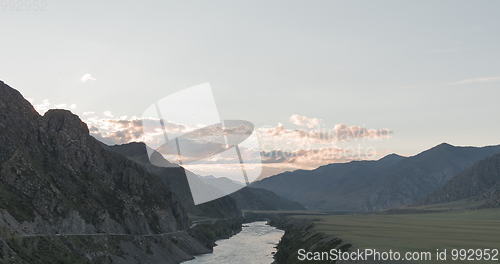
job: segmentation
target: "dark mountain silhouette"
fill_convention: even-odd
[[[184,206],[189,209],[189,212],[197,216],[207,216],[228,217],[226,216],[235,210],[228,212],[223,211],[228,208],[233,208],[234,201],[239,209],[246,210],[301,210],[305,208],[297,202],[293,202],[279,196],[268,190],[253,188],[245,188],[241,189],[242,185],[225,178],[218,178],[211,176],[199,176],[167,161],[158,153],[150,150],[152,154],[149,159],[147,147],[144,143],[129,143],[127,144],[111,146],[109,148],[146,166],[150,172],[158,174],[168,186],[172,186],[172,190],[182,199]],[[191,181],[198,179],[198,183],[205,191],[211,189],[216,193],[222,190],[227,192],[231,190],[238,190],[228,196],[195,206],[191,194],[190,187],[187,180],[186,173],[191,177]],[[168,167],[159,167],[152,164],[164,165]]]
[[[297,201],[310,209],[360,211],[372,211],[412,204],[422,199],[445,184],[451,178],[476,162],[500,152],[500,146],[495,146],[479,148],[471,147],[457,147],[444,143],[414,156],[405,158],[394,154],[389,155],[377,161],[356,161],[345,163],[327,165],[311,171],[301,170],[283,173],[257,182],[252,186],[269,190],[290,200]]]
[[[188,224],[187,214],[178,200],[161,181],[159,177],[150,174],[139,165],[104,149],[101,143],[90,136],[86,125],[76,116],[65,110],[51,110],[41,117],[28,102],[15,90],[2,83],[0,83],[0,143],[1,147],[0,158],[1,208],[17,220],[29,223],[22,225],[27,231],[33,233],[76,232],[107,232],[152,233],[168,232],[186,228]]]
[[[485,202],[484,206],[500,206],[500,155],[495,155],[476,163],[451,179],[450,181],[430,195],[424,200],[423,204],[445,203],[464,199],[481,200]]]
[[[230,217],[239,217],[241,214],[234,200],[227,196],[196,206],[193,200],[186,173],[192,173],[165,160],[159,153],[154,153],[151,158],[155,164],[162,164],[167,166],[165,167],[159,167],[152,164],[148,155],[145,143],[128,143],[128,144],[109,146],[110,149],[130,158],[146,167],[149,172],[159,176],[166,185],[171,187],[173,191],[181,200],[185,208],[187,208],[189,212],[195,216],[204,217],[204,216],[225,218]],[[206,188],[210,188],[211,186],[207,184]],[[213,190],[213,192],[217,192],[219,190]],[[195,175],[192,177],[199,177]]]
[[[137,263],[138,258],[146,263],[178,263],[189,258],[194,254],[207,253],[217,237],[233,233],[238,227],[239,219],[235,220],[236,225],[228,224],[226,229],[220,226],[207,237],[202,229],[196,232],[197,238],[191,236],[190,208],[185,206],[184,197],[173,191],[174,182],[166,181],[152,170],[109,149],[90,135],[87,126],[77,116],[66,110],[50,110],[41,117],[29,102],[24,99],[20,93],[0,81],[0,263],[36,264],[42,263]],[[240,211],[230,197],[205,210],[225,217],[240,216]],[[176,178],[177,174],[171,171],[172,178]]]
[[[306,210],[303,206],[297,202],[290,201],[278,195],[273,192],[263,189],[251,187],[246,187],[230,195],[230,197],[234,199],[238,205],[239,208],[243,210]]]

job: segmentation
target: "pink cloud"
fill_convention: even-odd
[[[321,122],[321,120],[317,118],[312,118],[296,114],[290,116],[289,120],[292,124],[309,128],[314,128],[319,126]]]

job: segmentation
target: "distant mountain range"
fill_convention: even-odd
[[[357,161],[323,166],[314,170],[301,170],[279,174],[262,180],[253,184],[253,186],[271,191],[288,199],[299,202],[310,209],[325,210],[356,211],[373,211],[413,204],[421,201],[447,184],[452,178],[478,162],[500,152],[500,146],[478,147],[457,147],[444,143],[412,157],[404,157],[392,154],[376,161]]]

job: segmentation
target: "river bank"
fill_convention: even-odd
[[[273,212],[268,213],[264,212],[245,212],[245,222],[261,220],[268,220],[270,225],[285,231],[285,233],[276,247],[277,251],[274,257],[274,264],[292,264],[305,263],[299,260],[298,250],[303,249],[306,251],[328,251],[332,249],[338,249],[344,251],[348,251],[352,246],[351,244],[345,243],[340,238],[325,234],[315,230],[313,222],[309,220],[292,218],[290,214]],[[320,261],[315,262],[316,263],[324,263]],[[324,262],[325,263],[333,263],[331,262]]]
[[[164,234],[137,235],[123,234],[54,235],[20,236],[0,231],[0,264],[40,264],[51,263],[54,258],[62,263],[85,264],[140,264],[144,263],[163,264],[175,264],[195,258],[194,256],[213,252],[215,241],[231,237],[241,231],[242,219],[234,219],[216,220],[212,223],[200,224],[190,229]]]

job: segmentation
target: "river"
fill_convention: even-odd
[[[232,264],[236,263],[241,264],[269,264],[273,262],[273,254],[276,250],[275,247],[278,243],[285,232],[269,225],[265,222],[254,222],[244,225],[241,232],[228,239],[221,240],[217,241],[217,246],[214,248],[213,253],[198,256],[194,259],[183,263],[184,264]]]

